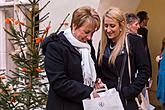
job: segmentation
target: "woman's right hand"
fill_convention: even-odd
[[[156,58],[156,62],[160,62],[158,61],[162,60],[162,56],[160,55],[159,54]]]
[[[94,89],[91,94],[93,98],[95,98],[100,97],[98,92],[100,88],[101,89],[102,89],[106,86],[105,85],[100,78],[97,78],[95,84]]]
[[[104,87],[104,83],[102,82],[100,78],[97,78],[95,84],[95,89],[99,89]]]

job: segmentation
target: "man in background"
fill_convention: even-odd
[[[139,11],[137,14],[138,18],[139,16],[140,22],[139,20],[140,28],[138,30],[138,34],[142,35],[142,39],[145,47],[145,49],[147,53],[149,64],[150,68],[149,66],[149,74],[151,78],[152,76],[152,66],[150,54],[148,46],[148,38],[147,40],[148,36],[148,29],[146,27],[149,19],[148,14],[146,11]]]

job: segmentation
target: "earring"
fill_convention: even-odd
[[[119,31],[121,32],[122,30],[120,27]]]
[[[72,34],[74,35],[75,33],[76,32],[72,30]]]
[[[76,34],[74,33],[76,32],[72,31],[73,34]]]

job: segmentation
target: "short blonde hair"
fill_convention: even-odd
[[[93,25],[93,28],[95,31],[99,29],[100,25],[100,18],[98,14],[95,10],[95,9],[88,6],[83,6],[85,7],[81,7],[77,9],[73,12],[71,23],[71,30],[73,26],[73,25],[77,28],[79,28],[87,21]]]
[[[126,21],[125,17],[124,12],[120,10],[121,9],[115,7],[111,7],[103,16],[103,18],[102,23],[104,24],[104,21],[105,17],[112,18],[110,19],[115,19],[119,24],[121,31],[119,35],[119,38],[117,42],[116,41],[116,45],[109,58],[109,63],[110,63],[114,64],[117,56],[122,48],[123,48],[125,36],[127,35],[125,35],[126,31]],[[107,44],[107,37],[106,33],[104,29],[104,25],[102,27],[102,35],[100,45],[100,50],[99,54],[100,54],[98,62],[100,64]]]

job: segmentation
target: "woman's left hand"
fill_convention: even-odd
[[[94,98],[100,97],[96,90],[94,89],[91,94],[93,97]]]

